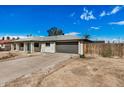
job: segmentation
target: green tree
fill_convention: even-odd
[[[64,35],[63,30],[56,27],[54,27],[50,28],[47,32],[48,32],[48,36],[55,36],[60,35]]]
[[[89,40],[90,36],[91,35],[86,34],[84,36],[83,34],[83,39],[85,39]]]
[[[15,37],[13,37],[12,40],[15,40]]]
[[[17,37],[17,40],[21,38]]]
[[[6,40],[10,40],[10,37],[9,36],[5,37],[8,39]]]
[[[5,37],[2,37],[2,40],[5,40]]]
[[[31,37],[32,35],[33,34],[28,34],[27,37]]]

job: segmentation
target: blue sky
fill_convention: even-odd
[[[31,34],[34,36],[47,36],[47,30],[52,27],[55,26],[62,29],[63,30],[65,34],[81,36],[84,34],[88,34],[91,35],[91,38],[98,39],[103,39],[107,38],[111,39],[122,38],[124,39],[124,6],[102,6],[104,5],[96,6],[91,5],[89,6],[84,5],[72,6],[42,6],[44,5],[39,6],[35,5],[36,6],[14,6],[10,5],[12,6],[0,6],[0,36],[8,35],[13,36],[21,36],[29,34]]]

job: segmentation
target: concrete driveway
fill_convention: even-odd
[[[63,62],[66,60],[68,60],[72,55],[72,57],[77,55],[69,54],[60,53],[56,53],[54,54],[38,55],[38,56],[23,58],[13,60],[1,62],[0,65],[0,86],[1,86],[6,82],[13,80],[23,75],[38,71],[40,69],[44,69],[50,66]]]

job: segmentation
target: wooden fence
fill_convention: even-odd
[[[117,44],[109,43],[86,43],[88,44],[84,44],[83,49],[84,47],[84,54],[97,55],[104,56],[105,57],[116,56],[123,57],[124,55],[124,42],[123,44],[121,43]]]

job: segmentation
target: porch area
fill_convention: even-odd
[[[30,53],[37,52],[41,52],[41,43],[39,42],[13,42],[15,43],[11,43],[11,51],[20,51]]]

